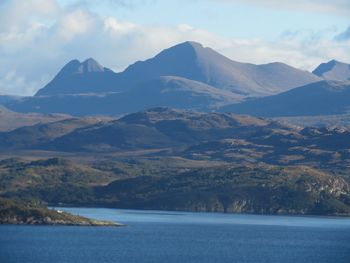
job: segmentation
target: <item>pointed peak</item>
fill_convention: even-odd
[[[162,51],[154,58],[161,58],[159,59],[178,61],[181,59],[186,59],[186,61],[190,61],[195,59],[199,57],[203,57],[202,58],[221,55],[211,48],[205,47],[201,44],[197,42],[191,41],[186,41],[173,46]]]
[[[346,65],[346,63],[333,59],[325,63],[323,63],[319,66],[325,65],[332,66],[332,67],[338,65]]]
[[[188,41],[178,44],[178,46],[190,46],[196,48],[204,48],[204,47],[201,43],[193,41]]]
[[[336,64],[340,62],[334,59],[332,60],[331,60],[327,63],[325,64]]]
[[[92,58],[88,58],[82,63],[81,64],[80,70],[82,70],[82,72],[103,72],[105,70],[104,67],[99,64],[96,60]]]
[[[334,66],[342,64],[346,64],[345,63],[338,61],[334,59],[332,60],[328,61],[330,62],[324,63],[325,65]]]
[[[72,60],[65,65],[58,74],[57,77],[63,77],[75,74],[80,74],[96,72],[103,72],[107,70],[107,69],[100,65],[96,60],[92,58],[89,58],[82,62],[78,61],[80,60],[74,59]]]
[[[160,54],[164,53],[175,52],[194,52],[198,50],[204,49],[203,45],[197,42],[189,41],[185,41],[187,42],[180,43],[170,47],[162,51]]]
[[[185,41],[187,42],[183,42],[169,48],[168,50],[174,50],[178,49],[187,50],[194,50],[196,51],[201,50],[206,48],[200,43],[192,41]]]

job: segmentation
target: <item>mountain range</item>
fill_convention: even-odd
[[[34,97],[25,97],[20,99],[6,100],[3,104],[11,110],[22,112],[61,113],[79,116],[86,115],[118,115],[143,110],[152,107],[171,107],[204,111],[213,111],[230,104],[242,102],[248,99],[273,95],[288,91],[294,88],[321,81],[322,77],[312,73],[294,68],[282,63],[272,63],[260,65],[236,62],[220,54],[212,49],[195,42],[185,42],[162,51],[154,57],[145,61],[139,61],[131,65],[122,72],[116,73],[109,69],[102,66],[92,58],[83,61],[73,60],[63,67],[61,71],[46,86],[39,90]]]
[[[40,90],[36,95],[78,94],[87,93],[98,93],[107,91],[112,92],[125,91],[131,88],[136,84],[140,84],[139,89],[147,89],[149,85],[148,81],[156,78],[168,76],[168,78],[174,76],[206,84],[215,88],[229,91],[235,94],[245,96],[257,96],[275,94],[296,87],[319,80],[316,76],[281,63],[273,63],[262,65],[257,65],[246,63],[240,63],[229,59],[210,48],[205,48],[201,44],[194,42],[185,42],[165,50],[154,57],[145,61],[139,61],[131,65],[124,71],[120,73],[115,73],[108,69],[103,67],[93,59],[89,59],[81,63],[76,60],[69,62],[47,86]],[[166,82],[162,84],[166,88]]]

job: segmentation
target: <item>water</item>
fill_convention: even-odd
[[[294,217],[222,214],[166,212],[102,209],[66,208],[59,208],[73,213],[94,218],[118,221],[129,225],[121,228],[99,227],[6,226],[0,226],[0,263],[21,262],[38,263],[42,262],[49,263],[63,262],[68,263],[81,263],[150,262],[154,263],[191,262],[224,262],[275,262],[292,263],[303,262],[312,263],[333,262],[350,263],[350,219],[341,218]]]

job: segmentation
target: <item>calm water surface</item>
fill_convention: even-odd
[[[141,262],[163,263],[172,262],[198,262],[202,263],[211,262],[276,262],[280,263],[297,262],[339,262],[350,263],[350,219],[342,218],[296,217],[246,215],[168,212],[81,208],[59,208],[69,212],[93,218],[117,221],[129,225],[122,228],[30,226],[0,226],[0,263],[20,262],[38,263],[42,262],[49,263],[62,262],[66,263]]]

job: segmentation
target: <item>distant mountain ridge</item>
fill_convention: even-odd
[[[273,63],[262,65],[257,65],[233,61],[222,55],[210,48],[205,48],[201,44],[194,42],[185,42],[164,50],[154,57],[145,61],[139,61],[131,65],[124,71],[120,73],[115,73],[108,69],[101,66],[98,62],[93,59],[89,59],[81,63],[76,60],[69,62],[58,74],[53,80],[36,94],[37,96],[46,95],[69,94],[109,92],[125,91],[137,84],[157,78],[167,76],[171,76],[185,78],[190,80],[204,83],[213,87],[229,91],[235,94],[245,96],[258,96],[274,94],[296,87],[319,80],[318,77],[308,72],[299,70],[282,63]]]
[[[282,63],[273,63],[261,65],[257,65],[246,63],[242,63],[234,61],[224,56],[212,49],[195,42],[185,42],[164,50],[153,58],[130,65],[125,71],[121,73],[124,79],[129,79],[145,80],[162,76],[175,76],[189,79],[201,82],[217,88],[227,90],[239,95],[248,96],[255,96],[273,94],[308,83],[314,82],[319,79],[311,73],[299,70]]]
[[[316,68],[312,73],[327,80],[331,80],[344,81],[350,80],[350,64],[343,63],[335,60],[332,60],[327,63],[323,63]]]
[[[287,116],[314,116],[321,115],[344,114],[348,113],[350,109],[350,81],[345,82],[341,81],[325,81],[309,84],[277,95],[246,101],[240,104],[234,104],[221,108],[221,111],[227,112],[231,112],[239,114],[248,114],[256,116],[272,117]]]
[[[3,95],[0,99],[0,104],[15,112],[59,113],[75,116],[103,115],[118,116],[155,107],[167,107],[208,112],[217,111],[225,111],[273,117],[290,116],[311,116],[347,113],[350,104],[347,99],[346,89],[339,89],[340,86],[346,86],[350,78],[350,69],[348,64],[334,60],[320,65],[312,73],[294,68],[282,63],[273,63],[258,65],[234,61],[224,56],[212,49],[195,42],[185,42],[164,50],[152,58],[132,64],[122,72],[116,73],[109,69],[104,67],[95,60],[91,58],[84,61],[72,60],[43,88],[33,97],[22,97],[14,98]]]
[[[195,42],[185,42],[164,50],[154,57],[144,61],[139,61],[131,65],[122,72],[116,73],[109,69],[102,66],[95,60],[91,58],[81,62],[77,60],[70,61],[44,88],[40,89],[34,97],[26,97],[15,99],[4,99],[2,104],[11,110],[19,112],[62,113],[76,116],[99,115],[117,116],[154,107],[169,107],[203,111],[214,111],[223,106],[241,102],[250,97],[259,97],[277,94],[303,85],[320,81],[319,77],[309,72],[297,69],[282,63],[272,63],[261,65],[236,62],[220,54],[212,49]]]

